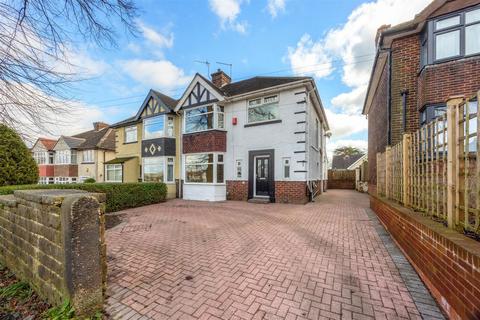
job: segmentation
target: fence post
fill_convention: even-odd
[[[447,104],[447,220],[449,228],[454,228],[456,223],[455,219],[456,201],[456,177],[457,155],[456,145],[457,143],[457,136],[456,131],[458,124],[458,120],[456,116],[456,110],[459,104],[463,101],[464,97],[455,96],[448,99]]]
[[[391,158],[391,148],[389,145],[387,148],[386,146],[385,157],[385,194],[387,199],[391,199],[392,197],[391,191],[390,188],[390,181],[391,177],[390,173],[392,169]]]
[[[403,160],[402,158],[402,163],[403,169],[402,167],[403,178],[402,176],[403,182],[403,205],[407,207],[410,206],[409,195],[409,186],[410,168],[409,164],[410,154],[409,155],[410,147],[411,135],[409,134],[404,134],[403,137],[403,142],[402,146],[403,148],[402,152]]]

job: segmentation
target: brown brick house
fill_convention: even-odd
[[[435,0],[412,20],[396,26],[383,26],[379,28],[376,40],[377,53],[362,114],[368,115],[369,185],[370,192],[376,192],[376,154],[385,150],[386,146],[395,144],[401,140],[403,133],[412,132],[424,124],[430,122],[445,111],[447,98],[456,95],[472,96],[480,87],[480,6],[478,0]]]

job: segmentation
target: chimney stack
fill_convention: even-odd
[[[231,82],[231,78],[224,72],[220,69],[217,70],[217,71],[211,74],[211,76],[213,84],[219,88],[221,88]]]
[[[99,131],[105,128],[108,128],[109,126],[110,125],[103,122],[95,122],[93,123],[94,131]]]

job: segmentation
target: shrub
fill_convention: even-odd
[[[30,151],[17,133],[13,130],[2,124],[0,124],[0,186],[9,185],[15,185],[37,183],[39,178],[38,173],[38,168],[36,163],[32,156]]]
[[[96,180],[93,178],[88,178],[84,180],[83,183],[96,183]]]
[[[5,186],[0,188],[0,195],[12,194],[16,190],[41,189],[77,189],[95,193],[106,193],[106,212],[112,212],[162,202],[166,200],[167,188],[164,183],[95,183],[85,184],[81,184],[59,184],[41,185],[37,184],[33,185]]]

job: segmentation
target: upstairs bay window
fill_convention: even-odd
[[[421,37],[421,58],[422,66],[433,63],[480,54],[480,8],[478,7],[455,13],[428,22],[428,25]]]
[[[216,129],[224,129],[224,107],[216,105],[210,105],[208,106],[204,106],[188,109],[185,113],[185,133],[190,133],[209,130]]]
[[[272,96],[264,97],[255,99],[248,101],[247,111],[248,117],[248,123],[262,122],[267,121],[276,120],[279,118],[279,114],[278,95],[274,95]]]
[[[58,150],[60,151],[56,151],[55,158],[55,164],[77,164],[77,154],[76,150]]]
[[[143,140],[154,139],[164,137],[174,137],[174,116],[159,115],[157,116],[145,119],[144,122]]]
[[[34,152],[33,157],[37,164],[46,164],[47,162],[48,153],[46,152],[40,151],[42,152]]]
[[[187,183],[224,183],[224,163],[223,154],[214,154],[211,153],[207,154],[201,154],[185,155],[185,179]]]

